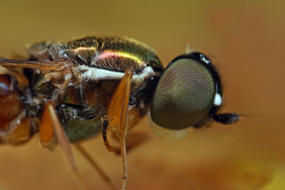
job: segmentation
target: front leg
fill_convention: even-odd
[[[107,126],[111,127],[115,129],[120,138],[120,149],[122,161],[123,171],[123,180],[122,184],[121,189],[124,190],[126,189],[127,175],[127,170],[126,147],[126,140],[128,121],[128,110],[130,94],[131,85],[131,81],[133,74],[134,73],[132,69],[127,69],[124,75],[124,76],[120,82],[112,98],[108,108],[107,114],[109,121],[110,122],[104,122],[103,136],[104,142],[108,150],[111,151],[116,152],[116,147],[110,144],[107,139],[106,136],[106,130]]]

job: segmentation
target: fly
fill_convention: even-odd
[[[29,141],[34,134],[39,133],[41,143],[43,147],[51,149],[57,144],[61,146],[73,171],[81,182],[87,186],[83,179],[78,172],[71,148],[70,143],[74,143],[80,151],[101,175],[103,179],[110,187],[115,188],[111,181],[103,171],[95,165],[92,159],[78,142],[97,135],[101,133],[105,144],[108,150],[121,155],[123,166],[123,179],[121,189],[126,189],[127,176],[126,143],[127,130],[139,122],[142,117],[150,110],[150,115],[153,122],[160,127],[173,131],[183,130],[191,126],[197,128],[212,120],[224,124],[231,124],[238,121],[239,115],[235,113],[217,113],[223,102],[222,86],[219,75],[209,58],[204,54],[197,52],[185,53],[173,59],[165,69],[154,51],[146,45],[133,39],[125,37],[103,37],[91,36],[76,40],[63,42],[39,42],[28,48],[29,58],[20,60],[12,59],[0,59],[0,64],[3,68],[0,77],[0,144],[19,144]],[[109,142],[106,133],[113,133],[120,145],[116,146]]]

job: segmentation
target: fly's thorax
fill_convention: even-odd
[[[51,97],[53,92],[59,88],[63,91],[67,89],[62,89],[61,84],[72,83],[73,86],[81,86],[82,81],[119,80],[123,77],[124,73],[128,68],[132,68],[135,73],[132,80],[133,84],[138,87],[148,79],[157,75],[162,72],[163,68],[159,59],[154,51],[146,45],[133,39],[125,37],[99,37],[92,36],[65,42],[41,42],[30,46],[29,51],[32,58],[37,58],[41,60],[44,57],[53,61],[59,58],[64,58],[70,60],[74,65],[71,73],[53,72],[41,73],[33,72],[32,80],[31,81],[33,90],[45,96]],[[75,74],[74,70],[78,71]]]
[[[28,50],[29,53],[32,58],[36,58],[42,60],[54,60],[60,58],[66,58],[72,60],[76,64],[81,65],[85,65],[109,70],[114,71],[119,71],[123,72],[127,68],[132,67],[137,72],[141,71],[145,66],[150,66],[156,71],[161,72],[163,68],[159,59],[153,49],[142,43],[133,39],[125,37],[99,37],[91,36],[80,39],[64,42],[41,42],[30,46]]]
[[[124,37],[87,37],[82,39],[65,42],[41,42],[30,47],[29,51],[32,59],[44,60],[48,60],[52,61],[63,58],[72,62],[74,66],[70,70],[69,74],[59,71],[41,71],[35,70],[30,73],[28,77],[30,79],[33,98],[39,100],[41,108],[47,100],[56,101],[56,107],[58,115],[71,141],[81,140],[91,136],[99,131],[100,127],[100,120],[106,116],[106,111],[116,89],[126,70],[130,68],[134,69],[134,74],[132,78],[131,92],[129,106],[134,112],[141,113],[139,117],[141,117],[145,114],[163,68],[161,63],[155,52],[150,48],[144,44],[132,39]],[[77,126],[83,126],[85,130]]]

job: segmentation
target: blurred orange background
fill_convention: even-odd
[[[220,71],[223,80],[225,101],[223,112],[236,112],[248,115],[248,117],[242,117],[238,124],[231,126],[222,126],[213,123],[211,128],[192,130],[186,138],[176,140],[158,137],[152,133],[148,117],[135,129],[151,135],[150,140],[128,154],[129,174],[128,190],[281,190],[285,189],[285,140],[284,113],[285,82],[283,56],[285,46],[284,2],[259,0],[232,0],[200,1],[196,0],[156,1],[147,0],[141,1],[100,1],[74,0],[64,1],[0,0],[0,56],[10,57],[16,54],[25,54],[25,45],[31,43],[44,40],[67,40],[91,34],[129,36],[144,42],[154,48],[165,65],[174,57],[183,52],[186,44],[190,44],[191,48],[208,54]],[[61,149],[57,148],[52,153],[40,147],[37,135],[28,144],[14,147],[6,145],[0,146],[0,190],[36,189],[47,190],[78,190],[78,185],[67,168]],[[121,162],[120,158],[106,151],[101,138],[95,138],[82,143],[106,171],[118,187],[121,180]],[[80,172],[94,189],[109,189],[76,150],[75,155],[80,167]]]

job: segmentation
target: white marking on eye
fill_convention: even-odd
[[[214,101],[214,105],[219,106],[221,105],[223,100],[222,99],[221,95],[217,93],[216,93]]]
[[[206,64],[210,64],[212,62],[204,56],[201,56],[202,61],[206,63]]]
[[[106,80],[119,79],[123,78],[124,74],[123,72],[111,71],[104,69],[97,68],[93,67],[89,67],[84,65],[77,66],[79,67],[77,68],[82,72],[82,77],[83,79],[94,80]],[[143,82],[144,80],[156,75],[152,67],[149,66],[145,68],[138,74],[134,74],[132,78],[132,82],[138,83],[138,84]]]

